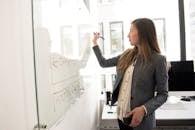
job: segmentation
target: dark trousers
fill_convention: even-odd
[[[133,128],[129,126],[124,124],[121,120],[118,119],[118,122],[120,130],[133,130]]]

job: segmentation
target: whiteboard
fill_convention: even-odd
[[[81,58],[75,59],[67,58],[62,54],[55,52],[51,52],[51,48],[50,39],[51,39],[49,31],[45,28],[36,28],[34,32],[35,36],[35,44],[36,74],[38,99],[39,119],[41,124],[46,124],[48,129],[61,118],[66,112],[76,101],[84,92],[85,88],[83,85],[83,78],[80,74],[80,70],[86,66],[90,53],[90,47],[86,44],[84,47],[83,52]]]

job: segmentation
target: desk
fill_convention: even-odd
[[[107,105],[104,105],[102,115],[102,119],[100,125],[101,130],[107,130],[111,129],[113,130],[117,130],[119,129],[118,124],[117,118],[117,114],[116,112],[117,106],[113,106],[111,107]]]
[[[181,96],[170,96],[165,104],[164,104],[159,108],[156,111],[156,120],[157,126],[195,126],[195,100],[187,101],[181,101]]]
[[[159,108],[156,111],[156,118],[157,128],[169,127],[185,127],[185,129],[186,130],[188,130],[186,127],[190,128],[189,129],[190,130],[195,130],[195,101],[193,100],[189,102],[180,100],[181,96],[173,97],[175,96],[170,96],[165,104],[164,104]],[[112,129],[113,130],[118,130],[117,114],[116,111],[117,106],[113,106],[111,107],[107,105],[104,105],[103,111],[102,114],[101,129],[104,130]],[[180,130],[179,128],[176,130]]]

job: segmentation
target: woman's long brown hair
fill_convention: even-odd
[[[150,60],[152,53],[160,53],[159,45],[158,44],[156,30],[153,21],[147,18],[140,18],[135,20],[131,23],[135,26],[138,31],[138,33],[139,41],[137,46],[133,46],[135,47],[132,49],[127,49],[121,56],[118,63],[117,68],[118,71],[123,72],[125,71],[127,67],[135,62],[138,55],[140,55],[143,59],[143,64]]]

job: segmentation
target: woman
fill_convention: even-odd
[[[112,97],[112,106],[118,100],[117,109],[117,113],[120,130],[151,130],[155,125],[155,115],[154,111],[159,107],[167,100],[168,94],[168,77],[166,65],[166,61],[165,57],[160,54],[160,50],[158,44],[156,32],[154,24],[151,19],[145,18],[140,18],[135,20],[131,24],[130,31],[128,37],[130,42],[133,47],[132,49],[128,49],[120,55],[109,59],[105,59],[102,55],[97,43],[98,38],[100,37],[99,33],[94,33],[93,44],[93,49],[96,56],[99,62],[102,67],[109,67],[116,66],[117,70],[117,75],[116,80],[114,86]],[[129,124],[124,124],[124,118],[132,115],[132,119]]]

